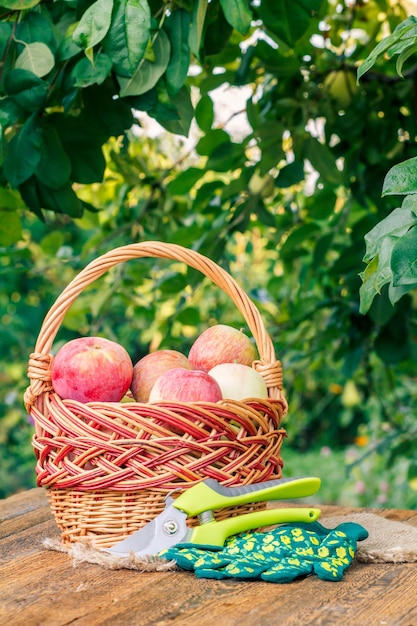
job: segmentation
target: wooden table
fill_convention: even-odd
[[[353,563],[341,582],[324,582],[313,576],[285,585],[262,582],[198,579],[190,572],[141,573],[127,570],[111,571],[90,563],[84,563],[75,568],[68,554],[46,550],[42,545],[42,539],[58,535],[43,489],[33,489],[0,501],[0,624],[10,626],[61,626],[70,624],[78,626],[169,626],[173,625],[196,626],[261,626],[324,625],[353,626],[417,626],[417,564],[371,564]],[[417,511],[378,510],[379,514],[391,519],[410,522],[417,527]],[[322,506],[322,522],[330,515],[349,515],[359,509]]]

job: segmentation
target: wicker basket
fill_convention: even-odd
[[[36,468],[37,484],[47,488],[52,511],[65,543],[79,541],[89,537],[97,546],[109,547],[154,518],[163,508],[166,495],[174,490],[187,488],[206,478],[214,478],[227,486],[248,484],[281,477],[283,464],[280,454],[285,431],[279,424],[288,407],[282,392],[281,363],[276,360],[273,345],[255,305],[227,272],[205,256],[178,245],[158,242],[143,242],[117,248],[99,257],[84,268],[62,292],[46,315],[28,366],[29,386],[25,394],[25,406],[36,424],[33,445],[37,460]],[[201,272],[230,297],[244,318],[255,340],[260,357],[253,365],[266,381],[269,397],[241,402],[224,400],[218,403],[175,403],[171,402],[147,404],[134,402],[111,403],[97,402],[84,404],[60,398],[53,390],[51,382],[52,344],[67,311],[80,293],[113,266],[126,261],[145,257],[163,258],[183,262]],[[216,513],[216,518],[242,512],[247,506]]]

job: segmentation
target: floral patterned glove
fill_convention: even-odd
[[[180,568],[193,571],[200,578],[218,578],[261,579],[265,581],[284,583],[290,582],[297,578],[313,574],[324,580],[336,581],[341,580],[345,571],[351,563],[355,555],[357,541],[366,539],[369,533],[361,526],[355,523],[344,523],[332,530],[327,529],[317,522],[306,524],[289,523],[279,526],[268,532],[249,531],[229,538],[221,550],[214,550],[209,547],[181,543],[158,554],[161,558],[174,560]]]

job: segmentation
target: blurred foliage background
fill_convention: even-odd
[[[417,507],[416,271],[410,262],[406,280],[393,278],[384,243],[398,244],[416,232],[414,204],[405,227],[397,193],[416,193],[408,177],[404,188],[382,195],[385,177],[393,167],[416,157],[417,85],[415,3],[392,0],[233,0],[132,1],[128,0],[68,1],[2,0],[0,10],[0,281],[1,358],[0,377],[0,497],[35,485],[32,429],[23,407],[27,361],[48,308],[74,275],[93,258],[119,245],[142,240],[171,241],[201,251],[229,270],[260,308],[284,369],[285,392],[290,405],[283,451],[285,476],[309,474],[322,476],[321,501],[359,505],[413,508]],[[210,324],[220,322],[242,327],[243,321],[225,295],[186,267],[153,259],[120,265],[77,298],[60,329],[55,346],[81,334],[100,334],[123,344],[135,360],[150,350],[166,347],[187,351],[195,336]],[[392,49],[377,56],[375,48],[406,22],[406,43],[395,36]],[[371,235],[394,212],[404,227],[387,231],[385,240]],[[374,263],[365,264],[366,240],[375,243],[372,256],[386,272],[373,281]],[[370,69],[357,81],[358,67],[371,55]],[[362,293],[370,273],[371,292]]]

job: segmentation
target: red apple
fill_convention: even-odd
[[[133,369],[133,377],[131,385],[131,389],[133,396],[137,402],[148,402],[151,390],[159,376],[168,370],[174,368],[180,368],[191,369],[191,366],[186,356],[179,351],[165,349],[156,351],[148,354],[139,360],[135,365]]]
[[[225,363],[217,365],[207,373],[211,376],[218,382],[224,399],[230,399],[239,401],[248,398],[268,398],[268,392],[266,384],[262,376],[256,370],[251,367],[237,363]]]
[[[207,329],[196,339],[191,348],[188,357],[193,369],[202,370],[207,372],[220,363],[232,363],[234,362],[250,366],[257,357],[257,351],[256,347],[249,337],[239,330],[224,324],[218,324]]]
[[[98,401],[109,402],[119,402],[128,390],[131,383],[133,372],[133,365],[129,355],[123,347],[115,342],[99,337],[84,337],[72,340],[63,345],[58,351],[54,359],[52,367],[52,385],[57,394],[64,399],[70,399],[82,402]]]
[[[190,402],[206,401],[209,402],[216,402],[222,399],[222,394],[218,383],[210,376],[205,372],[197,370],[188,370],[184,368],[174,368],[167,371],[158,378],[150,393],[149,402],[169,401]]]

